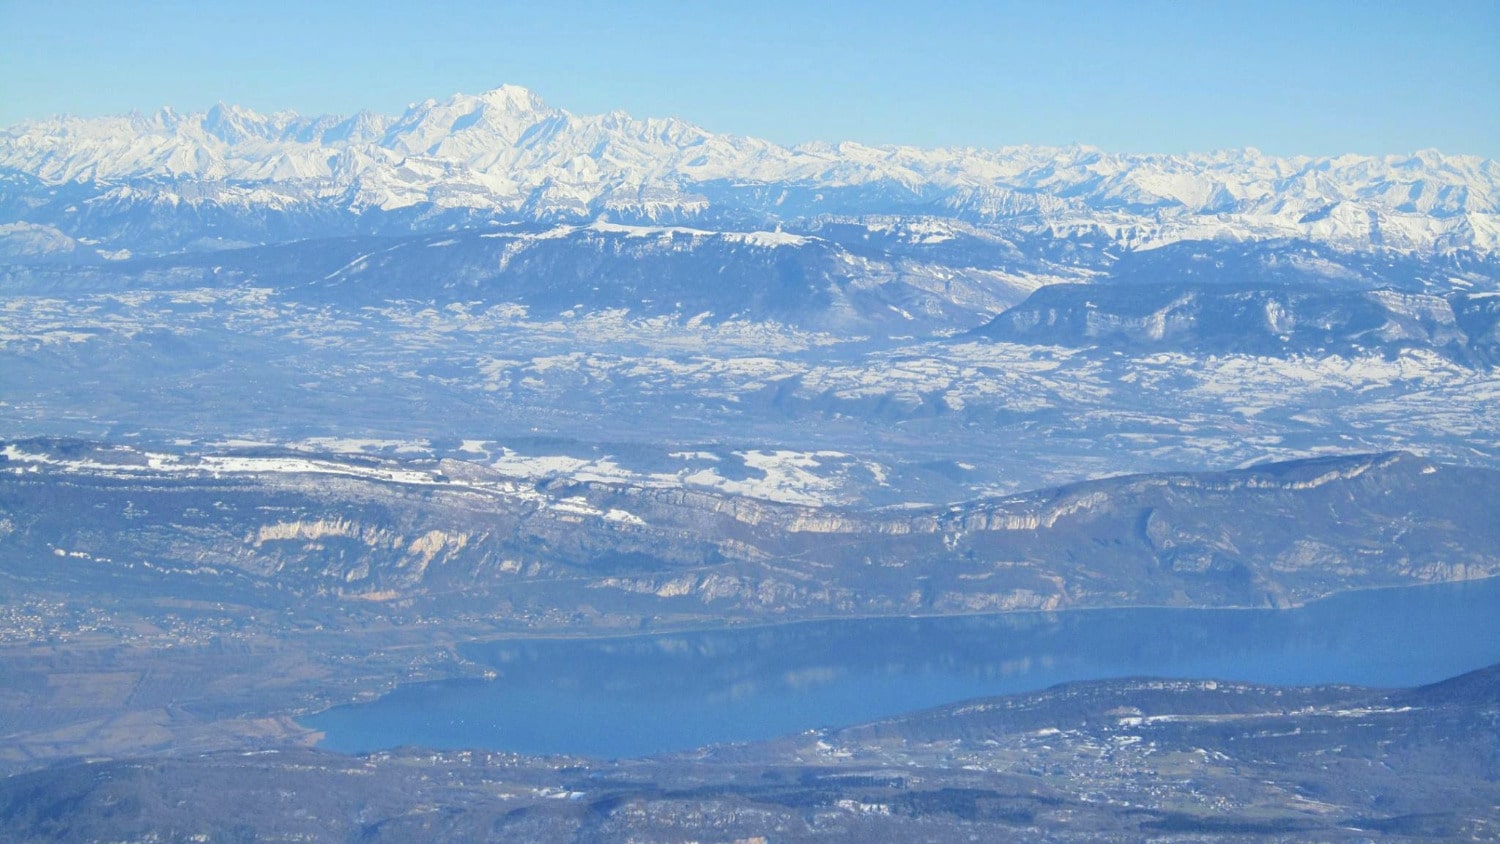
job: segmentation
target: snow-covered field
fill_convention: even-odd
[[[863,342],[762,322],[638,319],[618,310],[536,318],[516,306],[437,309],[413,304],[346,310],[292,302],[263,289],[202,290],[8,298],[0,306],[0,437],[48,434],[191,444],[210,449],[271,445],[308,456],[296,465],[312,472],[318,452],[361,453],[393,458],[450,456],[491,466],[506,475],[693,487],[795,503],[936,502],[1129,471],[1218,468],[1313,454],[1406,449],[1447,461],[1500,466],[1500,374],[1420,349],[1363,357],[1136,354],[960,339]]]

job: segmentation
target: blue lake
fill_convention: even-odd
[[[338,707],[302,720],[326,735],[321,747],[357,752],[408,745],[623,757],[686,749],[706,744],[767,738],[817,727],[853,724],[964,699],[1040,689],[1060,682],[1132,676],[1195,677],[1283,684],[1347,683],[1386,687],[1423,685],[1500,661],[1500,580],[1348,593],[1293,610],[1190,610],[1151,608],[948,618],[851,620],[607,639],[510,640],[465,646],[465,655],[494,669],[497,680],[412,684],[370,703]]]

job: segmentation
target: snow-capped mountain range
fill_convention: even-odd
[[[549,106],[527,89],[505,86],[483,94],[424,101],[396,117],[363,112],[350,117],[264,114],[225,104],[195,115],[172,111],[103,118],[60,117],[24,123],[0,131],[0,238],[11,256],[66,251],[169,251],[285,241],[339,234],[426,231],[516,221],[684,223],[719,229],[765,229],[808,218],[888,214],[948,217],[995,229],[1052,238],[1097,237],[1121,248],[1139,250],[1181,241],[1295,238],[1348,249],[1388,249],[1406,252],[1500,252],[1500,162],[1427,150],[1410,156],[1272,157],[1250,149],[1186,155],[1114,154],[1087,147],[1008,147],[991,151],[818,143],[787,147],[754,138],[717,134],[677,119],[637,119],[621,112],[583,117]]]

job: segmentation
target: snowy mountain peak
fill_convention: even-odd
[[[506,85],[479,95],[456,94],[440,101],[431,99],[410,107],[403,116],[390,126],[380,145],[404,153],[459,158],[467,158],[482,149],[494,150],[516,144],[530,127],[561,113],[547,107],[541,98],[525,88]]]
[[[202,127],[205,132],[229,144],[243,143],[255,139],[266,139],[270,137],[267,118],[250,109],[226,104],[221,101],[214,106],[203,116]]]
[[[0,222],[50,226],[67,236],[140,251],[132,233],[183,227],[184,245],[205,235],[207,220],[220,219],[214,238],[242,219],[252,243],[269,213],[307,215],[324,229],[289,232],[292,237],[385,228],[375,216],[399,213],[410,228],[520,220],[650,222],[731,219],[761,228],[802,216],[889,214],[943,217],[1048,238],[1102,238],[1121,249],[1140,250],[1186,240],[1295,238],[1359,249],[1500,252],[1500,166],[1492,160],[1425,150],[1406,156],[1271,157],[1252,149],[1181,155],[1122,155],[1087,147],[1009,147],[997,150],[877,147],[856,143],[814,143],[788,148],[758,139],[716,134],[679,119],[639,119],[623,112],[583,117],[550,106],[525,87],[504,85],[483,93],[425,100],[395,117],[362,112],[349,117],[271,113],[220,103],[201,115],[162,110],[148,117],[56,118],[0,129],[0,168],[40,184],[43,193],[68,182],[85,186],[85,215],[39,195],[7,205]],[[171,208],[184,218],[169,225],[159,217]],[[174,186],[186,179],[198,185],[189,193]],[[150,207],[153,223],[132,219]]]
[[[489,106],[513,112],[533,113],[545,111],[549,108],[541,97],[525,87],[507,84],[478,95],[477,98]]]

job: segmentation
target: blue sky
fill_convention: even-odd
[[[61,112],[92,115],[160,108],[199,110],[221,100],[264,110],[347,113],[363,108],[396,113],[413,101],[513,83],[532,88],[551,104],[583,114],[622,109],[638,116],[678,116],[716,131],[755,135],[784,143],[830,140],[994,147],[1014,143],[1086,143],[1117,151],[1173,152],[1251,146],[1276,154],[1393,153],[1428,147],[1500,158],[1500,0],[1419,3],[1394,0],[1274,2],[948,2],[931,8],[912,2],[608,2],[383,4],[368,2],[0,2],[0,125]]]

